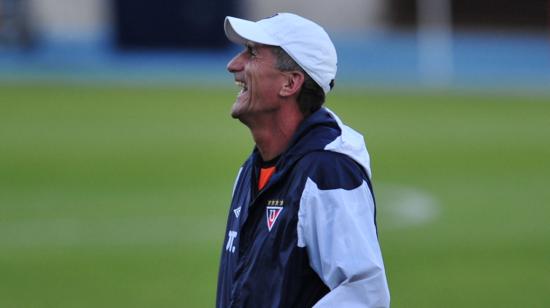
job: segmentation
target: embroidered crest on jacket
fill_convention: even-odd
[[[271,231],[272,228],[283,209],[283,207],[279,206],[267,206],[266,208],[267,222],[267,226],[269,231]]]

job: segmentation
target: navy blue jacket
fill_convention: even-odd
[[[276,165],[276,171],[266,186],[259,193],[256,188],[260,163],[259,152],[255,150],[241,168],[237,177],[227,223],[226,237],[222,249],[217,294],[217,307],[338,307],[389,307],[389,295],[383,263],[377,237],[374,199],[370,182],[369,157],[362,136],[343,124],[336,115],[325,107],[305,119],[294,136],[289,147],[280,157]]]

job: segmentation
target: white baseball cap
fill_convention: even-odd
[[[337,69],[337,56],[335,48],[330,38],[324,29],[316,23],[297,15],[289,13],[280,13],[271,17],[255,22],[238,18],[227,16],[225,20],[224,27],[225,33],[229,40],[235,43],[246,45],[247,42],[252,42],[280,47],[324,90],[325,94],[329,92],[335,78]]]

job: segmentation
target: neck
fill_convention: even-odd
[[[253,138],[263,160],[268,161],[273,159],[282,153],[287,149],[292,138],[298,127],[304,118],[300,112],[288,112],[279,111],[270,113],[257,117],[253,123],[247,123]]]

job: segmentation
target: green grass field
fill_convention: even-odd
[[[0,87],[0,307],[210,307],[214,306],[218,261],[234,176],[253,145],[247,129],[227,115],[238,90],[203,88],[34,85],[4,85]],[[550,98],[513,95],[490,95],[377,91],[336,89],[329,97],[328,105],[347,123],[364,134],[371,153],[378,208],[379,231],[394,307],[550,307],[550,161]]]

